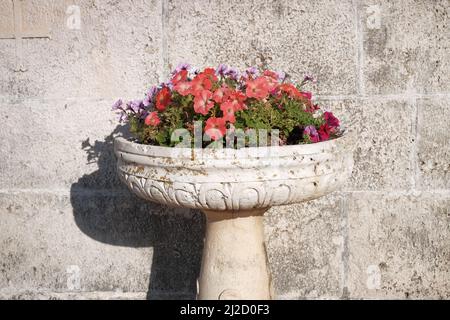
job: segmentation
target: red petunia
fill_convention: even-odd
[[[237,100],[239,103],[243,103],[246,99],[247,98],[245,94],[243,92],[239,91],[231,91],[229,95],[229,99],[232,100]]]
[[[203,72],[200,74],[206,75],[204,76],[208,76],[209,79],[213,81],[217,81],[218,79],[216,75],[215,70],[214,68],[205,68]]]
[[[326,122],[330,127],[335,128],[339,127],[339,120],[334,116],[332,112],[324,112],[324,114],[323,115]]]
[[[226,101],[220,105],[220,108],[223,113],[223,118],[227,121],[232,122],[230,123],[235,123],[236,119],[235,118],[235,111],[237,111],[235,108],[235,106],[232,101]]]
[[[243,110],[247,109],[247,107],[244,103],[246,99],[246,96],[240,91],[231,91],[228,96],[228,102],[229,100],[232,104],[235,112],[236,111]]]
[[[326,123],[322,125],[321,126],[318,131],[319,137],[320,135],[320,140],[323,141],[328,140],[332,132],[332,128]]]
[[[183,81],[183,82],[187,80],[188,72],[189,71],[182,69],[184,70],[182,70],[175,74],[171,80],[171,81],[173,85],[179,84],[178,83]]]
[[[269,93],[269,84],[266,78],[264,77],[259,77],[254,80],[251,80],[247,81],[246,86],[246,93],[247,97],[254,98],[261,100],[267,98],[267,97]]]
[[[182,82],[178,82],[174,87],[174,90],[180,94],[180,95],[185,96],[190,95],[192,90],[191,82],[185,81],[180,81]]]
[[[224,136],[226,132],[226,122],[224,118],[222,118],[210,117],[206,122],[205,129],[205,133],[213,140],[217,140]]]
[[[164,111],[166,108],[171,102],[171,93],[168,87],[164,87],[157,93],[156,98],[156,108],[160,111]]]
[[[146,125],[152,126],[156,126],[161,122],[156,111],[155,111],[148,114],[144,121]]]
[[[199,114],[207,115],[210,109],[214,106],[214,102],[210,100],[212,97],[212,92],[207,90],[203,90],[199,92],[197,92],[197,93],[194,100],[194,109],[196,113],[201,113]]]
[[[301,98],[302,96],[299,90],[293,85],[289,83],[284,83],[279,86],[279,89],[283,92],[287,93],[289,97],[294,98]]]

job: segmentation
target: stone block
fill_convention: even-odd
[[[342,256],[344,249],[342,202],[342,196],[336,193],[329,196],[301,204],[286,206],[274,207],[266,214],[265,225],[266,243],[276,297],[299,298],[341,298],[343,281]]]
[[[0,194],[0,262],[0,292],[18,293],[26,291],[36,292],[81,294],[85,292],[146,292],[149,298],[173,298],[181,295],[195,297],[196,281],[200,266],[204,220],[200,212],[185,210],[173,210],[143,201],[127,193],[81,193],[71,189],[70,196],[41,193]]]
[[[283,70],[292,75],[293,79],[302,81],[304,73],[313,73],[320,81],[315,91],[322,94],[352,94],[356,92],[356,60],[357,52],[355,28],[355,20],[353,16],[352,1],[263,1],[227,1],[207,3],[200,0],[187,2],[174,0],[169,2],[167,15],[168,23],[168,58],[172,67],[181,61],[187,61],[201,67],[208,66],[217,66],[220,62],[241,68],[252,65],[266,65],[276,70]]]
[[[76,2],[70,1],[35,0],[23,2],[24,30],[33,30],[39,28],[43,25],[50,27],[50,39],[23,39],[23,62],[27,72],[15,72],[9,67],[3,78],[4,83],[0,95],[10,97],[53,98],[90,97],[88,98],[142,97],[145,91],[158,80],[160,69],[161,22],[159,1],[151,0],[125,2],[117,1],[109,2],[81,0]],[[0,40],[0,51],[7,50],[11,40]]]
[[[5,161],[0,168],[0,178],[2,182],[2,188],[53,188],[70,187],[73,183],[80,187],[105,188],[116,188],[121,186],[116,174],[115,157],[113,153],[113,136],[124,130],[117,125],[114,114],[110,110],[111,101],[99,100],[66,101],[54,100],[43,101],[39,100],[7,100],[0,102],[1,110],[15,110],[11,112],[4,112],[0,114],[2,125],[0,129],[0,149]]]
[[[417,299],[432,298],[441,298],[448,299],[450,295],[450,271],[447,264],[450,259],[450,195],[439,195],[431,193],[426,193],[413,195],[362,193],[358,192],[350,195],[346,204],[348,212],[349,234],[349,261],[348,290],[351,298],[385,298],[398,299],[413,298]]]
[[[14,28],[13,7],[13,2],[10,0],[5,0],[7,1],[2,1],[0,4],[0,37],[10,34],[14,33]]]
[[[450,131],[448,125],[448,120],[450,116],[450,97],[438,97],[430,99],[422,99],[418,100],[418,110],[419,114],[418,121],[418,145],[417,149],[418,157],[418,187],[424,189],[450,189]]]
[[[450,42],[448,36],[449,11],[450,5],[449,0],[435,1],[415,1],[411,0],[399,1],[364,0],[359,3],[358,7],[362,32],[364,52],[363,66],[364,84],[367,94],[429,93],[440,92],[448,92],[450,88]]]
[[[415,119],[416,115],[414,104],[408,101],[380,99],[362,99],[358,100],[329,101],[321,100],[320,105],[327,107],[331,107],[352,136],[354,147],[354,165],[353,174],[347,185],[347,190],[408,190],[413,186],[415,171],[414,153],[415,135]]]
[[[116,292],[53,292],[33,291],[27,290],[29,291],[13,292],[4,292],[0,291],[0,300],[142,300],[146,298],[146,292],[133,293],[126,293],[118,291]]]

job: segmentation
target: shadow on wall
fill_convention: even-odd
[[[132,194],[119,180],[116,173],[116,160],[113,150],[113,138],[119,135],[126,136],[124,127],[119,126],[103,141],[96,141],[92,145],[88,139],[82,143],[82,147],[87,153],[87,162],[97,162],[99,169],[94,173],[82,176],[78,181],[71,186],[71,203],[73,207],[74,217],[76,223],[83,233],[95,240],[112,245],[131,247],[153,247],[149,286],[147,294],[147,299],[195,299],[196,293],[196,281],[200,271],[205,225],[204,215],[199,211],[184,209],[172,209],[142,200]]]

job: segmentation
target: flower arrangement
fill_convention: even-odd
[[[215,68],[206,68],[201,71],[186,64],[180,64],[172,73],[169,81],[153,87],[147,92],[143,100],[136,100],[125,103],[119,99],[112,107],[118,113],[120,122],[128,122],[132,133],[140,143],[163,146],[176,146],[182,136],[185,141],[186,134],[174,134],[180,130],[191,136],[196,134],[196,125],[200,122],[202,138],[201,147],[212,145],[220,146],[234,139],[236,132],[255,133],[258,141],[266,145],[282,145],[312,143],[329,140],[342,134],[339,120],[329,111],[323,110],[313,102],[311,93],[302,89],[309,82],[314,81],[312,77],[306,76],[301,83],[294,85],[285,73],[251,67],[242,72],[222,64]],[[248,147],[249,141],[244,139],[244,145]],[[270,137],[270,143],[267,137],[262,138],[265,133]]]

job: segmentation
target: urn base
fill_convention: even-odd
[[[244,211],[216,211],[204,210],[207,220],[207,224],[198,294],[197,298],[201,300],[266,300],[272,298],[271,279],[264,240],[263,215],[268,208]]]

